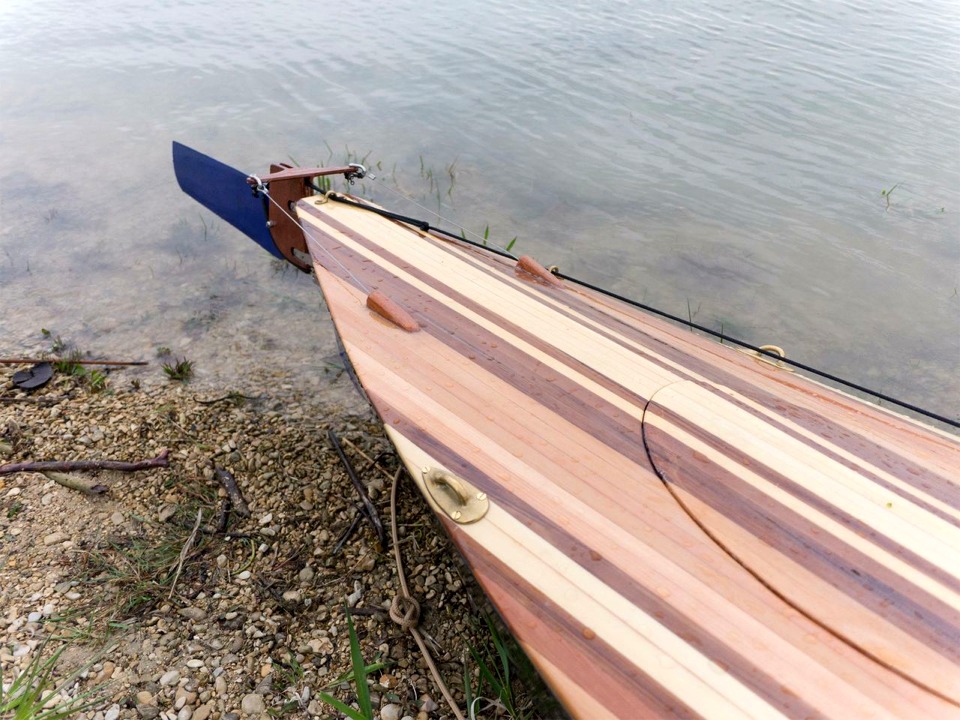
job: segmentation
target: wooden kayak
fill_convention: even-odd
[[[960,718],[960,444],[956,437],[811,381],[779,363],[708,340],[603,294],[558,278],[528,257],[517,261],[376,212],[356,197],[310,195],[306,172],[277,166],[265,177],[230,176],[273,222],[276,252],[315,274],[351,364],[408,470],[516,637],[571,715],[581,718]],[[231,213],[211,200],[203,175],[227,177],[205,156],[175,144],[175,166],[183,189],[231,221]],[[238,201],[255,220],[252,201]],[[237,227],[263,231],[244,219]]]

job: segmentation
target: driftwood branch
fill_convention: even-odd
[[[214,466],[214,470],[215,476],[227,493],[232,509],[240,516],[245,518],[250,516],[250,510],[232,474],[228,471],[218,467]]]
[[[0,365],[11,364],[68,363],[74,365],[124,366],[139,366],[148,365],[149,361],[121,361],[99,360],[89,360],[65,358],[0,358]]]
[[[89,479],[63,473],[50,471],[43,471],[42,474],[49,479],[66,488],[90,495],[97,495],[105,493],[109,490],[108,486],[101,484]]]
[[[42,473],[47,471],[62,472],[94,470],[136,471],[154,468],[164,468],[169,466],[169,450],[165,449],[156,457],[146,460],[134,462],[129,462],[110,460],[56,461],[23,462],[0,465],[0,476],[21,472],[38,472]]]
[[[386,549],[387,545],[385,529],[371,500],[363,484],[358,477],[344,451],[335,432],[330,428],[328,435],[356,490],[363,504],[364,513],[368,518],[376,534],[381,549]]]

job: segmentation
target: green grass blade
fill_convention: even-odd
[[[358,702],[361,710],[367,717],[372,719],[373,714],[367,678],[368,669],[364,660],[357,635],[350,612],[345,608],[349,631],[351,655]]]
[[[323,702],[328,704],[333,707],[338,711],[346,715],[353,720],[372,720],[372,715],[365,716],[355,709],[347,705],[338,699],[327,693],[320,691],[316,694]]]

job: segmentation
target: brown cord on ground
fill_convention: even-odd
[[[395,596],[390,606],[390,617],[406,631],[410,632],[416,642],[436,684],[439,688],[451,710],[458,720],[465,720],[450,691],[440,675],[439,671],[417,627],[420,609],[419,603],[410,595],[402,563],[398,540],[398,535],[396,501],[398,481],[404,469],[400,468],[393,476],[391,491],[391,533],[395,559],[402,592]]]

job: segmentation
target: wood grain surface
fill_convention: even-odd
[[[297,205],[318,279],[351,363],[406,465],[423,490],[423,467],[447,469],[487,495],[491,510],[477,523],[458,524],[432,505],[511,629],[572,715],[583,718],[960,718],[960,447],[957,438],[872,406],[569,283],[549,282],[509,261],[342,204],[308,199]],[[421,329],[407,333],[366,305],[375,290],[402,309]]]

